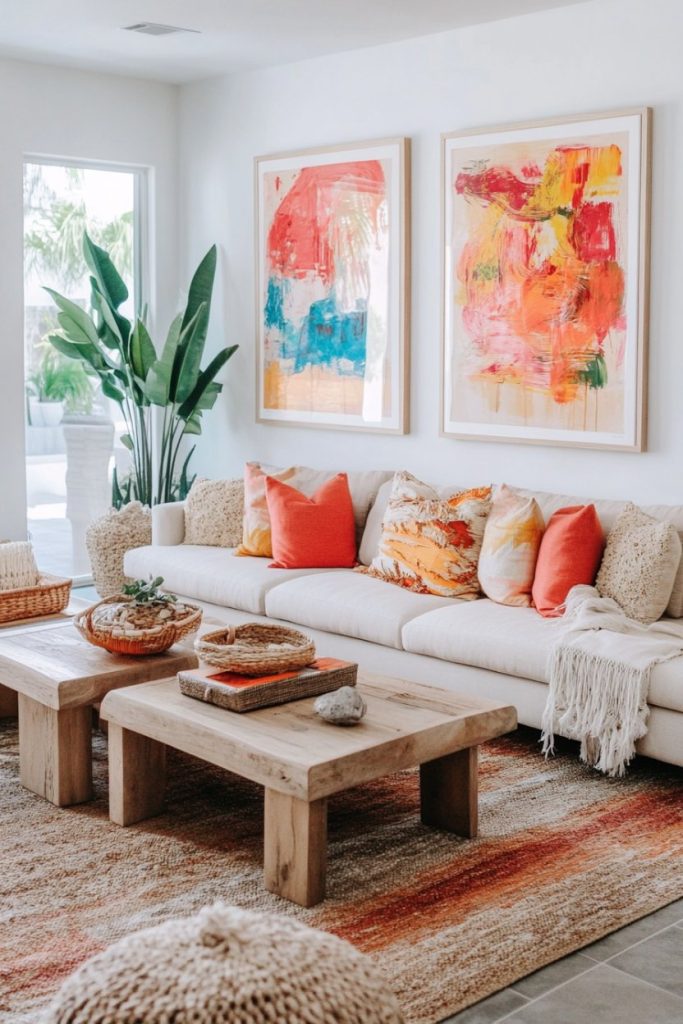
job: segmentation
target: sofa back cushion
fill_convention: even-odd
[[[355,520],[346,473],[340,473],[328,480],[310,497],[273,477],[266,477],[266,494],[271,526],[272,545],[274,560],[271,567],[280,569],[311,568],[352,568],[356,562]]]
[[[627,505],[627,501],[601,499],[593,501],[592,499],[514,487],[516,494],[536,498],[547,524],[552,514],[560,508],[572,505],[593,503],[605,533],[607,537],[618,517]],[[683,506],[657,505],[641,505],[641,511],[655,519],[673,524],[683,542]],[[674,618],[683,618],[683,558],[678,569],[669,601],[666,610],[667,615]]]
[[[380,487],[373,503],[369,510],[359,546],[358,559],[362,565],[369,566],[374,558],[378,553],[382,532],[382,524],[391,494],[393,482],[393,474],[391,479],[386,480]]]

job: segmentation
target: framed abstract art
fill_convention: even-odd
[[[447,135],[442,137],[443,181],[443,282],[442,433],[448,436],[642,451],[645,443],[646,341],[648,311],[650,110],[643,109]]]
[[[257,417],[260,422],[397,433],[407,431],[408,318],[409,140],[392,139],[256,158]]]

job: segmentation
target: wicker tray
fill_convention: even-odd
[[[41,580],[36,586],[4,591],[0,591],[0,623],[4,623],[57,614],[65,609],[69,602],[72,581],[47,574],[41,574]]]
[[[112,653],[133,656],[141,656],[162,653],[198,628],[202,617],[202,609],[196,606],[183,601],[189,612],[182,618],[125,634],[114,632],[111,626],[93,623],[93,614],[97,608],[105,604],[130,602],[130,598],[122,595],[115,595],[98,602],[75,616],[74,624],[84,638],[94,645],[104,648]]]
[[[342,686],[356,686],[358,665],[329,658],[322,658],[302,670],[260,679],[227,672],[220,673],[206,667],[178,672],[179,688],[184,695],[237,712],[244,712],[316,696],[332,691]]]
[[[315,647],[311,639],[299,631],[279,626],[257,623],[247,623],[237,626],[230,626],[205,634],[195,641],[195,650],[200,660],[223,670],[249,676],[261,676],[277,672],[296,671],[309,665],[315,660]]]

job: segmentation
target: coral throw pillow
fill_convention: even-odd
[[[396,473],[383,522],[378,554],[368,567],[360,567],[358,571],[418,593],[426,593],[449,597],[473,599],[479,595],[477,567],[485,526],[491,503],[491,487],[484,487],[459,492],[443,497],[433,488],[406,472]]]
[[[353,567],[356,562],[355,522],[352,502],[346,474],[340,473],[326,482],[310,497],[274,477],[266,476],[265,487],[270,523],[274,561],[271,566],[277,568],[330,568]]]
[[[538,554],[545,526],[544,519],[540,507],[534,498],[518,495],[503,484],[496,490],[491,511],[487,521],[479,561],[478,575],[481,588],[486,596],[499,604],[528,607],[531,603],[531,589],[533,584]]]
[[[578,584],[593,585],[599,568],[605,543],[603,530],[594,505],[573,506],[560,509],[552,515],[547,525],[540,547],[532,591],[533,603],[540,614],[546,617],[558,617],[562,615],[562,606],[571,588]]]

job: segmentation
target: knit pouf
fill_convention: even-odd
[[[189,918],[171,921],[122,939],[87,962],[65,982],[43,1019],[45,1024],[265,1024],[404,1024],[397,1002],[370,961],[347,942],[284,917],[252,912],[218,903]]]

